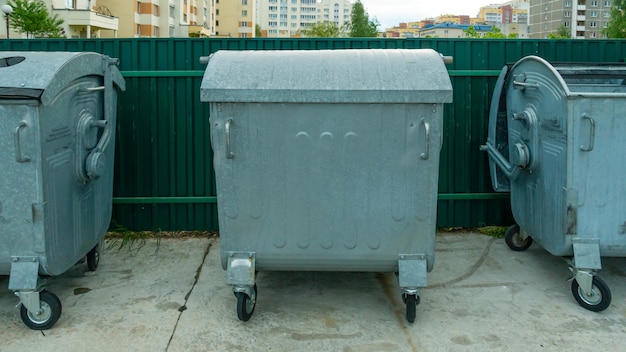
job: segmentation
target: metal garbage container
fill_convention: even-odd
[[[496,191],[510,191],[512,212],[517,223],[508,229],[505,239],[511,250],[526,250],[534,240],[554,256],[574,257],[569,264],[573,274],[571,289],[574,297],[581,306],[592,311],[602,311],[610,305],[611,293],[608,287],[595,273],[601,268],[601,257],[626,257],[626,184],[621,178],[625,171],[626,155],[623,151],[626,132],[626,66],[617,64],[551,64],[536,56],[529,56],[520,60],[511,67],[504,67],[497,82],[491,105],[488,142],[481,148],[489,153],[492,183]]]
[[[251,318],[256,302],[255,274],[259,271],[347,271],[396,272],[406,306],[406,317],[411,323],[415,318],[419,288],[427,285],[427,273],[433,268],[439,161],[442,140],[443,104],[453,101],[451,84],[442,55],[432,50],[322,50],[318,51],[219,51],[210,56],[201,87],[201,100],[210,103],[211,140],[214,153],[221,246],[221,263],[237,298],[237,315],[243,322]]]
[[[38,275],[51,276],[59,275],[86,258],[89,269],[95,270],[99,260],[99,245],[109,225],[111,216],[117,92],[124,89],[125,83],[116,66],[118,60],[96,53],[43,52],[0,52],[0,166],[0,275],[10,275],[9,288],[20,298],[22,319],[29,328],[41,330],[51,328],[61,315],[61,304],[57,296],[43,288],[44,283]]]

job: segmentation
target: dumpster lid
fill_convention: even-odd
[[[17,98],[38,99],[45,105],[52,101],[56,95],[72,81],[84,76],[95,75],[103,76],[107,71],[107,66],[110,60],[108,56],[91,52],[12,52],[0,52],[0,98],[19,99]],[[114,84],[120,89],[125,90],[125,83],[116,66],[111,72]],[[94,62],[102,62],[102,65],[94,65]]]
[[[323,103],[447,103],[452,102],[452,88],[449,76],[440,54],[430,49],[355,49],[353,50],[285,51],[219,51],[211,55],[201,85],[201,101],[210,102],[300,102]]]

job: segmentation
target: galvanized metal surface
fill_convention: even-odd
[[[362,48],[432,48],[446,55],[455,56],[454,64],[448,66],[454,89],[454,103],[445,107],[444,140],[441,156],[438,217],[438,226],[446,227],[509,224],[513,221],[506,195],[493,193],[489,180],[486,154],[477,151],[486,137],[489,103],[498,72],[507,63],[512,63],[527,55],[539,55],[551,61],[582,62],[617,62],[626,57],[626,42],[610,40],[484,40],[438,39],[155,39],[139,38],[135,39],[47,40],[0,40],[0,51],[94,51],[120,58],[120,68],[124,73],[129,88],[120,97],[119,114],[128,117],[119,123],[114,192],[117,198],[113,216],[117,224],[136,230],[217,229],[217,214],[208,127],[204,118],[208,113],[208,107],[199,103],[198,90],[205,67],[197,59],[219,50],[308,50]]]

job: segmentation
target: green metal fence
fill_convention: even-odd
[[[218,228],[214,177],[209,137],[208,106],[199,101],[200,83],[205,68],[197,59],[219,50],[299,50],[385,48],[430,48],[454,57],[454,64],[448,66],[454,90],[454,103],[447,105],[444,114],[444,138],[440,174],[438,213],[438,227],[466,227],[510,224],[512,220],[507,194],[494,194],[491,189],[485,153],[479,152],[479,146],[486,140],[489,105],[497,74],[504,64],[514,62],[526,55],[538,55],[550,61],[585,62],[617,62],[626,57],[626,41],[590,40],[499,40],[435,39],[149,39],[90,39],[0,40],[0,51],[95,51],[120,59],[120,68],[127,82],[127,90],[119,98],[113,220],[132,230],[214,230]]]

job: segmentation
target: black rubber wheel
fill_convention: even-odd
[[[505,234],[505,241],[509,248],[514,251],[523,251],[529,248],[533,241],[531,237],[527,237],[524,239],[521,238],[520,229],[519,225],[515,224],[515,225],[510,226],[507,230]]]
[[[100,257],[100,243],[93,248],[93,249],[89,251],[86,257],[87,257],[87,266],[89,271],[94,271],[98,268]]]
[[[44,290],[39,293],[40,305],[40,312],[29,312],[24,305],[21,305],[20,312],[21,318],[25,325],[34,330],[46,330],[51,328],[58,320],[62,312],[61,302],[55,294],[45,290]]]
[[[238,318],[242,321],[248,321],[251,317],[254,311],[256,303],[256,299],[254,303],[250,297],[246,293],[240,292],[236,292],[235,294],[237,298],[237,312]],[[257,287],[258,286],[254,285],[254,290],[256,296],[257,293]]]
[[[418,297],[415,295],[405,295],[406,311],[406,318],[409,323],[413,323],[415,321],[416,313],[416,309],[418,302]]]
[[[612,299],[610,290],[607,284],[603,280],[594,275],[592,283],[592,291],[591,295],[586,295],[580,287],[578,282],[574,279],[571,286],[572,293],[579,305],[588,310],[598,312],[605,310],[610,304]]]

